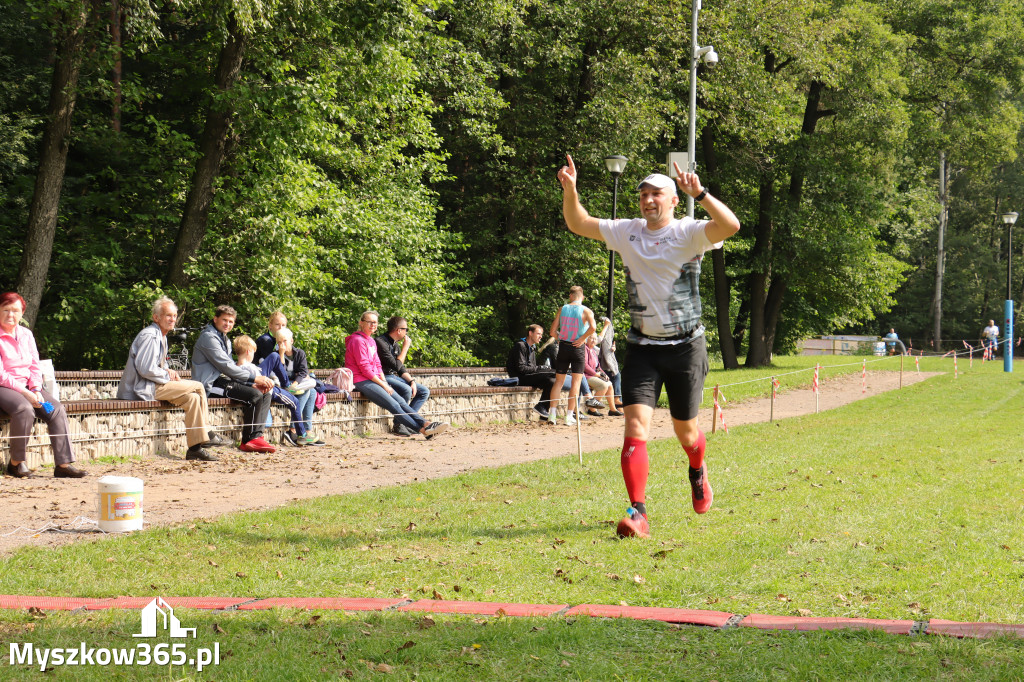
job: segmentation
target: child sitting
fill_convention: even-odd
[[[276,383],[273,389],[272,402],[288,406],[292,414],[291,426],[284,432],[282,440],[283,444],[297,446],[305,435],[305,429],[299,409],[299,402],[296,397],[280,386],[280,375],[274,372],[270,372],[266,375]],[[257,347],[255,341],[247,335],[243,335],[236,338],[232,344],[237,358],[237,365],[255,371],[257,375],[263,375],[264,373],[261,367],[253,364],[254,355]],[[287,383],[287,375],[283,378]]]

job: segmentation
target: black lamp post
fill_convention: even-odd
[[[1012,228],[1018,216],[1017,212],[1002,213],[1003,222],[1007,225],[1007,242],[1008,246],[1007,267],[1007,293],[1004,308],[1004,326],[1006,347],[1004,351],[1004,373],[1013,371],[1014,305],[1012,297],[1011,282],[1012,238]]]
[[[614,181],[613,186],[613,196],[612,219],[613,221],[617,219],[617,198],[619,177],[623,172],[628,161],[626,157],[619,155],[605,157],[606,168],[612,176]],[[614,288],[614,276],[615,254],[614,250],[609,252],[607,315],[608,318],[612,320]]]

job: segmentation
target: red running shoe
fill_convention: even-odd
[[[261,437],[257,437],[241,445],[240,449],[245,452],[255,452],[272,453],[276,452],[276,448]]]
[[[627,511],[627,516],[618,523],[617,530],[617,535],[622,538],[631,537],[637,537],[646,538],[650,535],[648,518],[641,514],[634,508],[630,507]]]
[[[708,480],[706,462],[699,469],[689,468],[688,471],[691,489],[693,507],[696,513],[700,514],[704,514],[711,508],[713,500],[713,490]]]

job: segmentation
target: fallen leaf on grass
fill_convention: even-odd
[[[675,550],[672,549],[668,549],[664,550],[661,550],[652,554],[652,558],[667,558],[668,554]]]
[[[790,602],[793,600],[786,595],[784,594],[779,593],[776,598],[779,601],[786,602]]]
[[[620,576],[618,574],[612,573],[606,573],[605,576],[611,580],[616,581],[620,580]]]
[[[214,633],[219,634],[223,634],[226,632],[225,631],[219,624],[215,623],[212,627]]]
[[[374,667],[374,671],[384,673],[389,673],[393,672],[393,668],[389,665],[384,663],[380,663]]]
[[[803,617],[811,617],[812,615],[812,611],[808,609],[798,609],[797,611],[798,615],[802,616]]]
[[[415,642],[409,640],[399,647],[399,650],[403,650],[411,648],[411,647],[415,646]]]
[[[209,560],[208,562],[210,566],[217,567],[219,567],[219,564],[218,564],[212,560]]]
[[[414,522],[410,522],[405,529],[407,531],[412,531],[416,529],[417,527],[415,523]]]
[[[632,579],[634,583],[641,584],[645,583],[645,579],[641,576],[639,574],[635,574]]]
[[[432,594],[432,598],[435,600],[444,600],[445,598],[442,594],[435,589]]]
[[[428,616],[424,616],[419,620],[418,625],[419,629],[428,629],[432,627],[436,624],[432,618]]]

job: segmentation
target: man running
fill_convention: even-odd
[[[563,189],[563,213],[567,226],[575,234],[605,242],[609,250],[618,251],[625,266],[631,323],[622,378],[625,431],[620,463],[631,507],[617,529],[618,536],[650,536],[645,496],[649,465],[646,445],[654,412],[663,384],[667,392],[674,430],[689,460],[689,473],[694,511],[702,515],[712,506],[713,494],[704,460],[706,439],[696,422],[708,365],[698,286],[701,261],[705,251],[721,247],[724,240],[738,232],[740,225],[733,211],[703,189],[697,174],[683,173],[675,163],[676,181],[662,174],[651,174],[638,185],[641,212],[644,218],[614,221],[594,218],[581,205],[576,185],[577,172],[570,155],[557,175]],[[677,188],[700,204],[711,220],[673,217],[678,202]]]

